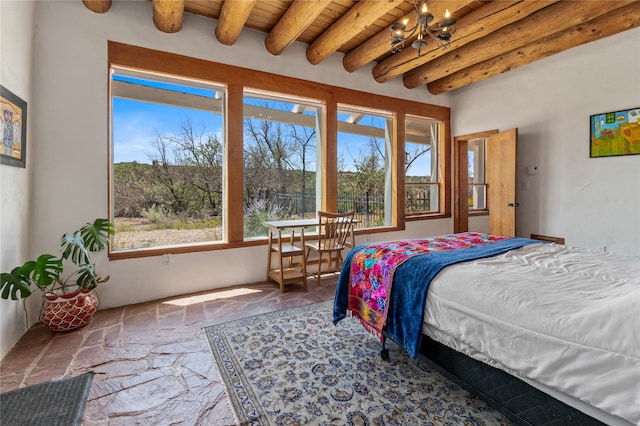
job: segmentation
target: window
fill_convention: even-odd
[[[482,211],[487,209],[487,193],[486,170],[486,139],[481,138],[479,139],[473,139],[468,141],[468,206],[469,212],[478,211]]]
[[[441,123],[425,117],[407,116],[405,122],[405,213],[413,214],[438,213],[440,208],[441,181],[440,176],[440,127]]]
[[[317,207],[321,203],[316,199],[321,193],[317,170],[319,152],[316,148],[320,133],[319,120],[322,116],[322,105],[316,101],[295,98],[273,93],[245,90],[244,97],[244,238],[265,237],[268,231],[261,223],[265,221],[310,218],[316,217]]]
[[[337,200],[338,212],[342,213],[354,210],[359,221],[358,227],[371,228],[391,225],[392,192],[392,179],[391,170],[393,122],[391,113],[348,106],[338,105],[337,163]]]
[[[448,169],[451,159],[448,147],[450,108],[372,94],[109,41],[111,124],[109,189],[111,218],[116,225],[116,234],[109,253],[110,260],[263,245],[267,231],[262,225],[263,221],[314,218],[318,210],[345,212],[355,209],[359,227],[375,231],[402,230],[406,219],[419,220],[450,215]],[[408,185],[413,186],[410,207],[398,209],[404,204],[403,164],[405,159]],[[407,152],[397,150],[406,140]],[[403,142],[395,136],[407,134]]]
[[[223,110],[225,90],[223,86],[170,76],[146,73],[114,67],[111,74],[112,112],[112,171],[111,194],[112,218],[116,228],[112,250],[147,248],[163,246],[191,244],[224,240],[223,217]]]

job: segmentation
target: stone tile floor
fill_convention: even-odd
[[[267,312],[290,308],[333,298],[337,279],[335,275],[323,277],[320,287],[313,278],[308,281],[308,291],[304,291],[301,285],[289,285],[283,294],[276,283],[268,282],[217,290],[117,308],[100,310],[89,325],[81,329],[65,333],[53,333],[41,324],[34,325],[0,362],[0,392],[55,379],[74,376],[92,370],[95,374],[83,420],[83,425],[234,425],[234,417],[202,327]]]

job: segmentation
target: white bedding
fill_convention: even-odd
[[[438,341],[476,359],[576,398],[605,412],[640,425],[640,259],[571,248],[554,244],[535,244],[499,256],[450,266],[441,271],[432,282],[428,291],[423,332]]]

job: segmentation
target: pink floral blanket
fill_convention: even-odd
[[[508,239],[508,237],[470,232],[440,236],[432,238],[407,240],[368,245],[353,255],[351,264],[347,314],[357,317],[366,329],[378,338],[383,339],[382,330],[386,322],[394,273],[397,267],[410,258],[435,252],[457,250],[491,243]]]

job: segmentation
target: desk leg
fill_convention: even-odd
[[[304,228],[302,228],[301,231],[301,246],[303,250],[301,256],[302,272],[304,288],[305,291],[307,291],[307,282],[306,261],[306,256],[304,252],[305,250],[305,241]]]
[[[273,240],[272,236],[273,234],[271,229],[269,229],[268,242],[268,258],[267,263],[266,280],[268,281],[270,280],[269,273],[271,269],[272,255],[272,246]]]

